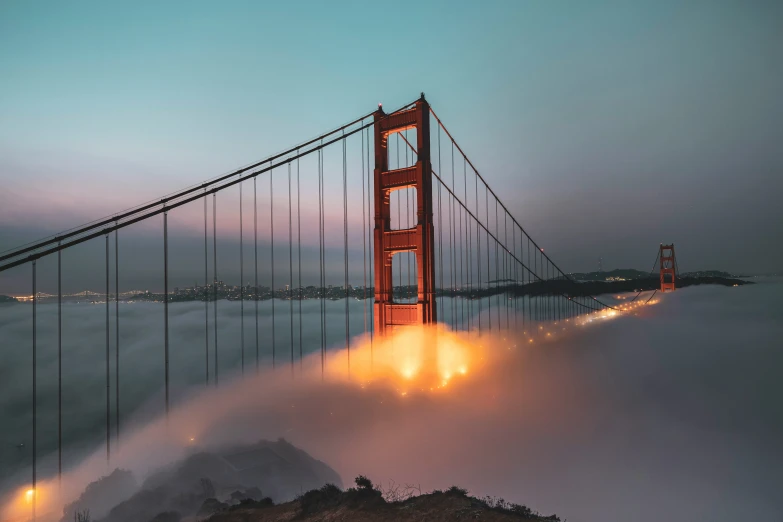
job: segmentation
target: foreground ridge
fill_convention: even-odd
[[[468,520],[477,519],[493,521],[544,521],[561,522],[557,515],[543,516],[525,506],[507,502],[501,498],[489,497],[479,498],[468,495],[467,490],[454,486],[445,491],[438,490],[418,495],[418,487],[410,486],[399,487],[393,483],[385,489],[376,486],[364,476],[358,476],[356,480],[357,487],[343,491],[331,484],[307,492],[292,501],[275,506],[268,498],[258,501],[247,499],[234,506],[223,504],[218,507],[219,511],[207,519],[212,522],[267,521],[302,520],[307,521],[347,520],[358,521],[441,521],[463,519]]]

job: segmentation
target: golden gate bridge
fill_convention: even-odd
[[[362,190],[361,272],[363,281],[364,330],[371,337],[409,326],[442,323],[454,330],[485,331],[522,328],[535,329],[538,323],[567,321],[608,309],[622,311],[585,292],[558,266],[509,211],[421,93],[421,98],[389,113],[382,106],[335,129],[240,169],[147,203],[0,254],[0,272],[23,266],[30,267],[32,328],[30,332],[32,374],[31,393],[32,423],[32,491],[37,483],[37,303],[42,298],[57,298],[58,416],[58,474],[62,475],[62,300],[62,253],[89,241],[104,242],[104,293],[87,292],[83,295],[105,297],[106,457],[110,459],[112,448],[111,362],[114,357],[114,443],[120,435],[120,271],[123,267],[118,235],[126,228],[162,215],[163,295],[164,334],[161,343],[165,414],[170,410],[169,257],[169,214],[187,206],[203,206],[203,286],[197,288],[204,303],[204,385],[219,385],[220,354],[218,340],[218,212],[238,212],[241,321],[241,366],[244,373],[246,354],[245,319],[255,319],[253,339],[257,371],[261,349],[271,352],[272,367],[279,366],[280,344],[273,319],[270,332],[259,332],[259,301],[263,299],[259,279],[259,265],[271,273],[271,313],[274,318],[275,307],[288,306],[288,362],[293,370],[296,359],[303,358],[301,308],[305,295],[302,283],[302,210],[317,210],[317,221],[303,223],[306,230],[317,225],[318,253],[318,281],[313,298],[320,300],[319,314],[321,367],[329,343],[326,336],[328,285],[327,236],[337,237],[343,252],[342,288],[345,302],[345,346],[351,355],[349,249],[359,248],[356,236],[349,238],[348,213],[356,207],[348,198],[348,184],[360,177]],[[253,186],[253,270],[245,271],[243,190]],[[57,293],[48,295],[38,290],[38,260],[55,255],[57,263]],[[661,291],[674,290],[675,264],[673,245],[662,245],[655,262],[661,266]],[[342,190],[342,238],[329,229],[332,216],[326,209],[335,188]],[[218,197],[233,189],[240,193],[239,208],[221,208]],[[269,258],[259,257],[259,217],[270,240]],[[302,201],[302,179],[318,193],[311,200]],[[257,201],[262,182],[268,185],[268,209]],[[342,165],[335,168],[326,165],[325,154],[335,152]],[[274,205],[284,205],[282,224]],[[280,265],[280,248],[289,261]],[[252,313],[245,312],[245,301],[253,305]],[[283,283],[285,292],[274,290]]]

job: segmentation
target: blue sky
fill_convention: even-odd
[[[594,270],[601,254],[606,268],[649,265],[659,242],[675,241],[684,268],[712,268],[742,271],[781,269],[783,254],[776,231],[783,223],[777,200],[783,190],[783,70],[783,9],[778,2],[399,2],[395,4],[363,2],[8,2],[0,4],[0,181],[0,250],[137,204],[251,162],[372,110],[379,101],[392,108],[416,98],[421,90],[516,216],[567,270]]]

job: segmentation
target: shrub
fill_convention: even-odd
[[[338,487],[333,484],[326,484],[320,488],[308,491],[298,498],[302,515],[308,515],[337,505],[340,503],[342,492]]]
[[[374,485],[370,479],[363,475],[359,475],[355,480],[357,488],[367,490],[374,490]]]
[[[532,510],[526,506],[518,504],[512,503],[508,509],[510,511],[515,514],[526,516],[532,516]]]
[[[448,494],[461,497],[467,497],[468,495],[468,490],[464,488],[461,488],[457,486],[452,486],[445,492]]]

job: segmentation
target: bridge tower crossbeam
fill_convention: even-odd
[[[432,170],[430,158],[430,107],[423,94],[412,108],[386,115],[380,106],[374,115],[374,145],[375,153],[374,186],[375,217],[374,226],[374,266],[375,270],[374,311],[374,332],[379,335],[389,333],[394,327],[401,326],[435,323],[437,319],[434,285],[434,235],[432,189]],[[415,252],[417,275],[417,302],[413,304],[395,303],[393,297],[392,262],[394,255],[403,252]],[[407,188],[416,188],[416,226],[408,229],[392,230],[391,219],[390,196],[393,191]],[[391,134],[403,132],[415,128],[417,163],[412,166],[389,171],[388,139]]]

